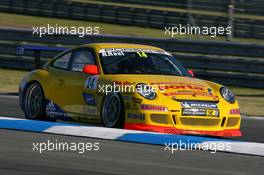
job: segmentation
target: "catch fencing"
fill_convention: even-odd
[[[174,54],[176,58],[182,62],[184,66],[195,71],[196,77],[214,81],[231,86],[238,86],[260,88],[264,88],[264,45],[241,43],[225,42],[188,40],[170,39],[147,38],[141,37],[122,36],[106,35],[90,35],[82,38],[72,35],[48,35],[40,38],[39,36],[33,35],[31,30],[24,29],[4,28],[0,28],[0,67],[27,70],[35,69],[34,52],[27,50],[23,56],[16,54],[16,48],[22,44],[31,44],[55,46],[71,47],[77,45],[98,42],[103,42],[134,43],[145,44],[160,47]],[[41,53],[42,63],[55,56],[59,52],[51,52],[45,51]]]

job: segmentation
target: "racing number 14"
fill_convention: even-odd
[[[138,55],[142,58],[147,58],[148,57],[146,53],[144,52],[137,52]]]
[[[96,89],[98,77],[92,76],[90,77],[86,80],[85,87],[89,89]]]

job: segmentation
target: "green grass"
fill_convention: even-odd
[[[246,88],[230,87],[232,91],[236,94],[240,105],[241,111],[242,114],[260,116],[264,116],[264,89],[256,89]],[[23,77],[28,72],[24,71],[21,71],[4,69],[0,69],[0,93],[17,93],[18,91],[18,87],[19,83]]]
[[[260,89],[244,88],[234,87],[230,87],[230,88],[237,97],[241,109],[240,109],[242,114],[250,115],[263,116],[264,118],[264,89]]]
[[[102,23],[89,21],[72,20],[57,18],[41,17],[25,15],[5,13],[0,13],[0,26],[9,27],[15,27],[28,28],[32,29],[33,26],[46,26],[49,24],[55,26],[56,24],[60,26],[74,26],[78,27],[81,26],[88,27],[88,26],[92,27],[99,26],[100,28],[100,34],[109,34],[120,35],[139,36],[159,38],[169,38],[169,35],[165,35],[165,30],[149,28],[144,27],[128,26],[113,24]],[[175,35],[174,38],[181,39],[188,39],[211,40],[220,40],[224,41],[227,39],[224,37],[217,37],[213,38],[208,36],[186,35]],[[254,39],[234,38],[233,41],[241,42],[262,43],[263,45],[263,40]]]
[[[26,74],[28,72],[24,71],[12,70],[4,69],[0,69],[0,93],[18,93],[19,83]]]

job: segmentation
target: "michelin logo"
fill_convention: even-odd
[[[214,103],[210,103],[196,102],[182,102],[181,105],[183,108],[189,108],[193,107],[198,108],[217,108],[217,105]]]

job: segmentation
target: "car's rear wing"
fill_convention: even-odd
[[[61,51],[61,52],[66,50],[69,48],[61,47],[53,47],[49,46],[33,45],[22,45],[17,47],[16,48],[16,54],[21,55],[23,55],[25,50],[33,51],[34,53],[34,57],[35,67],[36,69],[41,67],[41,51]]]

